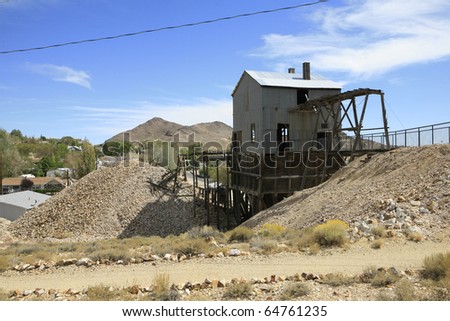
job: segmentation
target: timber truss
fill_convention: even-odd
[[[323,131],[322,124],[319,124],[319,119],[323,120],[326,124],[331,118],[333,122],[332,134],[334,138],[342,138],[342,132],[351,132],[353,136],[352,140],[351,153],[352,157],[356,151],[365,149],[362,140],[362,131],[375,130],[384,130],[385,136],[385,144],[381,149],[390,149],[387,118],[384,100],[384,93],[380,90],[365,88],[367,89],[357,89],[334,95],[311,100],[290,109],[290,112],[315,112],[321,116],[317,117],[316,132]],[[383,126],[376,128],[364,128],[363,123],[370,95],[377,95],[380,97]],[[357,106],[356,97],[364,97],[364,102],[362,107]],[[342,128],[342,125],[346,119],[350,127]]]

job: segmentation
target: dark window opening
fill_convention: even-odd
[[[284,150],[292,146],[289,140],[289,124],[283,124],[279,123],[277,127],[277,143],[279,151],[280,152],[284,152]]]
[[[306,89],[298,89],[297,92],[297,105],[305,103],[308,99],[308,90]]]
[[[252,124],[251,125],[250,132],[250,136],[251,142],[255,142],[256,140],[256,128],[254,123]]]

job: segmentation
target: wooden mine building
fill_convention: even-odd
[[[216,177],[219,177],[219,162],[226,163],[228,169],[225,182],[210,182],[208,174],[198,175],[199,167],[193,167],[192,174],[194,203],[203,198],[207,212],[207,225],[211,224],[211,209],[218,215],[214,219],[221,230],[233,228],[262,210],[273,205],[297,191],[316,186],[325,181],[340,168],[344,166],[356,156],[390,149],[388,128],[383,91],[373,89],[358,89],[341,93],[341,87],[338,83],[310,73],[310,63],[304,63],[300,74],[292,67],[286,73],[272,72],[244,71],[232,94],[233,100],[233,130],[231,153],[213,153],[203,152],[201,156],[194,154],[178,157],[178,170],[172,174],[176,181],[177,174],[182,168],[186,179],[187,158],[193,164],[199,163],[203,168],[203,173],[207,173],[210,166],[217,169]],[[374,105],[368,98],[375,95],[379,97],[383,125],[377,128],[367,128],[363,126],[366,110]],[[383,134],[377,136],[376,142],[370,134],[372,130],[383,130]],[[362,135],[367,131],[369,135]]]
[[[384,129],[386,140],[383,144],[377,144],[376,148],[389,149],[388,128],[383,96],[381,90],[359,89],[342,93],[340,84],[310,73],[310,63],[304,63],[300,74],[292,67],[285,73],[272,72],[244,71],[233,93],[233,145],[231,171],[231,188],[233,192],[234,213],[238,224],[261,210],[271,206],[296,191],[315,186],[324,181],[346,163],[348,157],[352,158],[358,153],[367,153],[369,144],[363,139],[362,130]],[[383,127],[369,129],[363,128],[363,122],[370,94],[381,96],[381,108],[383,119]],[[357,97],[363,97],[363,101],[359,105],[355,102]]]

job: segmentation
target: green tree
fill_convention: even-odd
[[[3,177],[10,177],[17,176],[21,174],[23,169],[27,167],[27,163],[21,156],[19,152],[10,135],[4,130],[0,128],[0,152],[2,156],[2,165]]]
[[[92,171],[95,170],[96,166],[96,154],[94,146],[87,141],[85,141],[81,144],[82,150],[82,151],[79,156],[78,162],[77,163],[76,174],[78,178],[80,178],[86,175]]]
[[[21,131],[17,129],[13,129],[10,134],[12,136],[18,137],[21,141],[24,137]]]

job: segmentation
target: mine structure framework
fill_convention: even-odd
[[[211,153],[203,152],[199,155],[179,155],[177,173],[183,172],[184,178],[192,180],[194,188],[194,203],[203,201],[207,212],[207,225],[215,222],[220,229],[230,229],[249,219],[258,212],[274,205],[295,192],[316,186],[326,181],[329,177],[356,157],[366,154],[370,157],[374,154],[391,149],[387,117],[384,100],[384,94],[381,90],[369,89],[358,89],[309,101],[289,109],[294,118],[296,113],[318,113],[314,136],[301,150],[281,149],[277,147],[273,153],[248,152],[241,149],[240,142],[232,142],[231,151],[223,153]],[[371,95],[379,96],[383,123],[380,128],[364,128],[364,120]],[[364,138],[362,132],[382,129],[385,135],[383,143],[373,143]],[[217,172],[216,176],[219,177],[220,164],[226,167],[226,180],[221,182],[218,178],[212,183],[208,169],[212,163]],[[325,131],[321,126],[320,119],[327,121],[333,120],[333,126]],[[356,99],[363,96],[363,103],[357,104]],[[318,138],[318,132],[326,134]],[[343,124],[350,125],[343,128]]]

